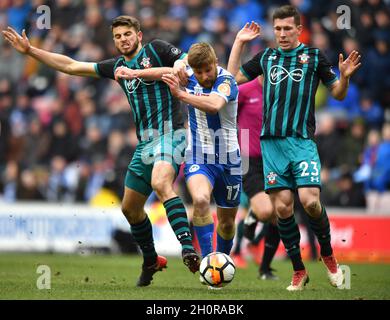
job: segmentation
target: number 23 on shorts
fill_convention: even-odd
[[[319,162],[315,161],[303,161],[298,164],[298,168],[297,173],[295,177],[299,183],[298,184],[298,185],[311,184],[321,184],[320,177],[321,164]]]

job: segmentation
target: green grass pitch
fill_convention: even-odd
[[[277,271],[280,281],[263,281],[257,279],[257,267],[250,263],[247,269],[237,269],[234,281],[222,290],[209,290],[199,282],[199,274],[194,275],[189,272],[179,258],[168,257],[168,269],[157,273],[152,284],[144,288],[138,288],[134,285],[139,275],[142,258],[137,256],[95,255],[29,254],[0,254],[0,299],[118,299],[141,300],[147,299],[154,300],[188,299],[195,300],[247,300],[282,299],[390,299],[390,264],[347,264],[351,271],[351,288],[342,290],[331,287],[327,280],[325,269],[321,262],[307,262],[306,266],[310,277],[310,282],[304,291],[291,293],[286,290],[291,278],[291,266],[289,261],[274,261],[273,266]],[[36,268],[40,265],[46,265],[50,267],[51,273],[51,290],[38,290],[36,285],[39,275]]]

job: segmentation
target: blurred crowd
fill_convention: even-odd
[[[362,66],[350,83],[348,96],[342,102],[331,99],[325,87],[320,86],[316,97],[317,119],[317,142],[322,163],[323,201],[327,206],[366,207],[369,192],[385,193],[390,190],[390,21],[390,1],[376,0],[311,1],[307,0],[122,0],[61,0],[51,1],[1,0],[0,5],[0,30],[10,25],[19,32],[25,28],[31,44],[47,50],[64,54],[81,61],[98,61],[118,55],[113,44],[110,27],[111,19],[122,14],[135,16],[141,21],[144,43],[156,38],[163,39],[187,51],[192,43],[202,41],[212,43],[221,65],[225,67],[236,32],[248,21],[260,22],[262,36],[247,47],[242,60],[246,61],[265,46],[274,46],[271,14],[275,7],[290,3],[298,7],[302,13],[303,31],[300,41],[323,50],[337,71],[338,53],[348,55],[353,49],[362,53]],[[0,199],[7,202],[32,200],[79,202],[91,202],[103,189],[109,190],[120,199],[123,193],[123,180],[137,142],[129,105],[121,89],[114,81],[70,76],[60,73],[16,52],[0,37]],[[51,29],[39,29],[36,24],[40,16],[36,9],[43,4],[51,9]],[[351,29],[340,29],[337,26],[340,15],[336,9],[341,5],[347,5],[351,10]]]

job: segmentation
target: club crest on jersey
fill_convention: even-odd
[[[189,172],[192,173],[198,171],[200,168],[200,166],[196,164],[194,164],[189,168]]]
[[[267,184],[268,183],[270,185],[274,185],[276,182],[277,173],[276,175],[274,172],[271,172],[266,176],[268,180]]]
[[[307,64],[309,61],[309,57],[310,59],[309,55],[308,55],[305,53],[302,54],[298,56],[299,58],[299,62],[302,64]]]
[[[144,57],[141,62],[140,65],[141,65],[146,69],[151,68],[152,66],[151,61],[150,63],[150,58],[148,57]]]

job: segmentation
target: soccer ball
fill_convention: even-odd
[[[226,285],[232,281],[234,277],[236,267],[232,259],[226,254],[219,252],[212,252],[202,259],[200,266],[200,281],[213,287],[222,287]]]

